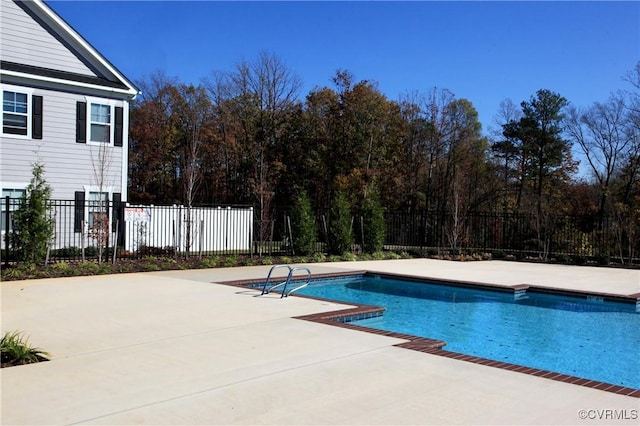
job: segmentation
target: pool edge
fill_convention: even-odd
[[[582,378],[561,373],[463,354],[442,349],[447,342],[438,340],[394,332],[374,329],[356,325],[342,319],[376,312],[385,311],[383,307],[360,305],[304,295],[296,294],[292,296],[349,305],[355,307],[345,309],[292,317],[292,318],[390,337],[406,340],[406,342],[396,344],[392,346],[452,359],[534,376],[542,378],[640,399],[640,389],[631,388],[604,382]],[[476,288],[480,287],[496,291],[514,291],[525,286],[529,290],[559,294],[588,296],[593,295],[628,303],[634,300],[640,300],[640,293],[626,296],[614,295],[603,293],[576,291],[563,289],[532,286],[526,284],[504,285],[481,283],[397,274],[381,273],[373,271],[360,270],[313,274],[312,278],[326,278],[367,274],[387,277],[408,279],[418,281],[433,281],[448,285]],[[265,279],[247,279],[219,282],[214,283],[237,287],[246,288],[251,284],[262,283]]]

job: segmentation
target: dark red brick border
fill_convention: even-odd
[[[295,317],[293,318],[380,335],[402,339],[408,341],[394,345],[394,346],[424,353],[501,369],[519,373],[526,374],[570,384],[586,387],[640,399],[640,389],[635,389],[544,370],[449,351],[442,349],[447,343],[443,341],[399,333],[374,329],[356,325],[349,322],[363,318],[381,315],[385,309],[381,307],[362,305],[356,305],[356,307],[337,311],[332,311]],[[252,284],[263,283],[264,279],[252,279],[217,283],[220,284],[246,288]],[[351,275],[363,275],[366,271],[352,271],[345,273],[314,274],[313,278],[324,278]],[[346,304],[349,303],[341,302],[303,295],[294,295],[298,297],[328,301],[335,303]],[[506,288],[514,289],[529,286],[525,284]],[[558,293],[571,293],[561,289]],[[487,287],[486,283],[478,285]],[[422,280],[432,280],[427,277]],[[626,296],[632,298],[638,295]],[[393,277],[405,278],[397,275]],[[454,283],[449,280],[447,284]],[[463,283],[467,285],[471,283]]]

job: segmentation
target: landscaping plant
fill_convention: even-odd
[[[315,251],[316,237],[317,236],[315,219],[309,198],[304,190],[299,196],[291,212],[291,223],[294,254],[299,255],[307,255],[311,254]]]
[[[353,241],[351,226],[351,215],[349,206],[345,195],[341,192],[337,192],[333,200],[331,208],[329,212],[328,225],[328,254],[340,256],[350,251]]]
[[[38,161],[32,165],[32,178],[23,195],[18,208],[13,215],[13,232],[11,240],[19,259],[28,264],[34,264],[44,262],[47,252],[47,245],[53,233],[53,221],[50,217],[48,209],[51,195],[51,189],[44,177],[44,166]]]
[[[364,243],[363,252],[371,254],[382,251],[385,237],[385,223],[383,210],[378,196],[376,192],[371,192],[369,196],[364,202],[362,214],[362,227],[363,235],[362,239]]]
[[[30,345],[27,339],[22,336],[22,332],[16,331],[11,332],[6,332],[0,341],[0,352],[1,366],[4,367],[34,363],[47,360],[46,357],[50,355],[41,349]]]

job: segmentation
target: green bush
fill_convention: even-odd
[[[98,248],[94,246],[89,246],[84,249],[85,251],[85,257],[97,257],[98,253]]]
[[[400,254],[391,251],[389,252],[384,253],[386,259],[392,260],[399,259],[401,258]]]
[[[200,262],[201,267],[206,268],[213,268],[217,267],[219,259],[217,257],[213,257],[211,258],[206,258],[202,259],[201,264]]]
[[[341,192],[337,192],[333,200],[331,208],[329,212],[328,225],[328,242],[327,246],[329,254],[340,256],[350,251],[353,241],[351,226],[351,216],[349,207],[345,195]]]
[[[572,259],[574,264],[579,265],[584,265],[587,263],[587,259],[585,256],[579,255],[575,255]]]
[[[222,266],[225,267],[233,267],[237,265],[238,261],[236,257],[234,256],[228,256],[230,257],[226,257],[222,262]]]
[[[296,255],[307,255],[313,253],[315,249],[317,234],[316,224],[310,200],[304,190],[299,196],[291,212],[291,216],[292,246]]]
[[[10,366],[19,365],[44,361],[49,354],[41,349],[30,345],[27,339],[22,336],[22,332],[15,331],[13,332],[6,332],[0,340],[0,357],[2,366]]]
[[[411,255],[411,254],[405,251],[404,251],[400,253],[400,258],[403,259],[411,259],[415,257]]]
[[[51,189],[44,178],[44,166],[38,161],[32,165],[32,178],[22,197],[18,208],[13,215],[13,232],[11,236],[13,246],[20,260],[26,263],[34,264],[43,262],[47,253],[47,246],[53,234],[53,222],[49,212]]]
[[[340,260],[345,261],[357,261],[358,259],[358,258],[354,253],[350,252],[344,252],[342,256],[341,255]]]
[[[58,249],[54,249],[50,251],[51,257],[60,258],[69,258],[73,259],[81,256],[81,249],[74,246],[69,246],[71,247],[66,247]]]
[[[327,260],[326,254],[317,252],[318,253],[314,253],[312,257],[313,262],[319,263],[328,261]]]
[[[362,211],[362,230],[364,234],[362,237],[364,243],[363,250],[366,253],[374,253],[383,250],[385,235],[385,226],[384,213],[377,193],[372,191],[369,197],[365,200]]]

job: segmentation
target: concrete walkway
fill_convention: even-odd
[[[269,267],[257,267],[165,272],[10,282],[1,283],[2,331],[25,330],[32,343],[52,353],[51,362],[1,369],[1,424],[328,424],[639,424],[640,399],[394,347],[399,339],[299,320],[291,317],[342,309],[344,305],[302,298],[254,297],[259,292],[210,283],[266,276]],[[421,259],[308,265],[314,273],[342,270],[366,270],[505,285],[526,284],[626,295],[640,293],[640,271],[615,269],[525,264],[499,261],[462,263]]]

